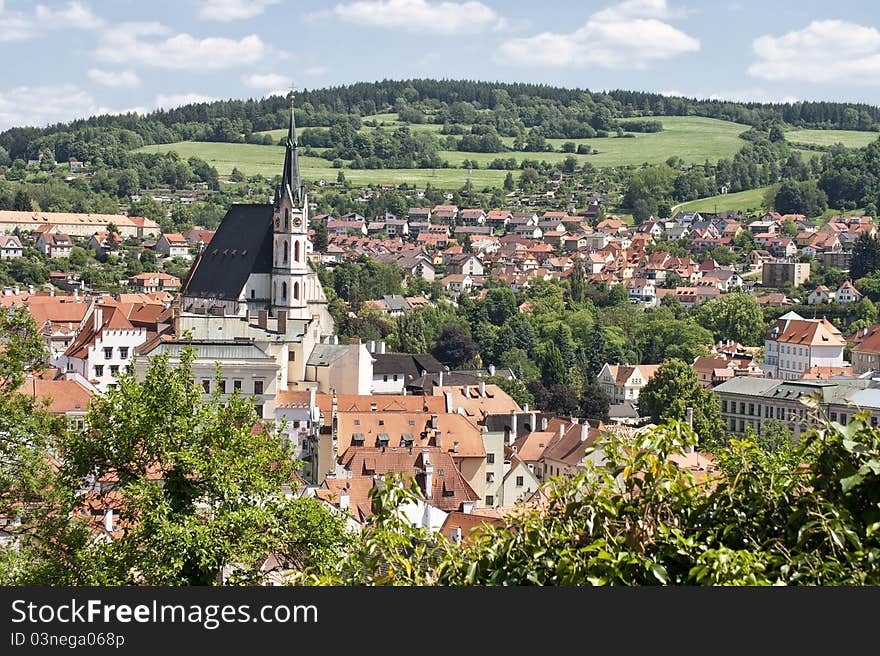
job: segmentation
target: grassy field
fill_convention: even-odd
[[[880,137],[880,133],[873,132],[842,130],[794,130],[785,133],[787,141],[794,143],[802,143],[829,146],[840,143],[849,148],[863,147]]]
[[[738,136],[747,126],[727,121],[700,117],[663,116],[655,118],[663,123],[664,131],[657,133],[637,134],[632,138],[609,137],[584,140],[549,139],[555,150],[551,152],[474,153],[454,151],[440,151],[440,156],[454,167],[460,167],[464,159],[477,161],[480,167],[470,173],[474,189],[501,185],[507,171],[486,169],[487,165],[496,158],[534,159],[560,162],[570,155],[559,151],[565,141],[588,145],[597,154],[575,155],[580,164],[589,162],[598,168],[663,162],[673,156],[696,164],[731,157],[746,143]],[[175,151],[184,157],[195,155],[211,163],[221,175],[229,175],[234,165],[247,175],[260,174],[270,176],[277,174],[283,159],[283,149],[275,146],[197,142],[179,142],[171,144],[144,147],[141,151],[154,152]],[[465,185],[468,172],[460,168],[429,170],[354,170],[345,168],[346,179],[358,184],[389,182],[454,187]],[[877,133],[842,131],[798,130],[786,134],[792,142],[831,143],[842,140],[847,146],[861,146],[876,137]],[[760,208],[762,189],[744,192],[694,201],[683,206],[710,212],[718,201],[719,210]],[[338,172],[328,161],[318,157],[302,157],[303,176],[309,180],[335,180]],[[365,121],[377,121],[392,129],[401,124],[396,114],[388,113],[364,117]],[[415,130],[437,131],[442,127],[435,124],[410,125]],[[276,141],[286,134],[285,129],[267,131]],[[514,138],[504,137],[505,144],[511,145]],[[806,159],[817,153],[802,151]],[[363,131],[375,130],[364,126]]]
[[[699,199],[676,206],[675,211],[687,211],[710,212],[730,210],[746,212],[751,211],[763,211],[763,197],[768,187],[763,187],[756,189]]]
[[[152,153],[174,151],[182,157],[198,156],[215,167],[222,176],[229,175],[236,166],[246,175],[263,175],[271,177],[279,173],[283,163],[284,149],[274,146],[188,141],[142,147],[139,151]],[[467,171],[462,169],[381,169],[377,170],[359,169],[343,169],[346,179],[356,184],[379,183],[405,183],[423,186],[430,182],[432,186],[459,187],[466,183]],[[327,160],[316,157],[300,157],[303,178],[312,181],[335,181],[340,169],[333,168]],[[502,184],[507,171],[473,170],[471,176],[473,189],[481,189],[487,186],[498,187]]]

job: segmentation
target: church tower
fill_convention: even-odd
[[[285,310],[289,318],[311,319],[307,301],[314,292],[309,288],[315,284],[307,262],[309,240],[308,233],[308,202],[307,193],[300,177],[293,100],[291,98],[291,113],[281,185],[276,191],[273,212],[273,261],[271,281],[271,306],[273,315],[278,317],[278,311]]]

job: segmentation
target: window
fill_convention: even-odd
[[[294,261],[299,262],[300,260],[300,245],[299,241],[295,241],[297,242],[294,242]]]
[[[112,347],[104,347],[103,350],[104,360],[108,360],[112,358]]]
[[[233,382],[233,390],[241,390],[242,388],[242,380],[238,379],[234,379]]]
[[[494,455],[496,454],[492,453],[487,453],[486,456],[486,460],[487,464],[494,464],[495,460]]]
[[[263,417],[263,405],[258,405],[256,406],[255,407],[255,411],[258,418],[262,419]]]
[[[753,403],[749,403],[748,408],[748,414],[751,415],[749,416],[754,415],[754,405]]]
[[[128,351],[129,351],[128,347],[121,347],[120,346],[119,351],[120,358],[125,359],[129,358],[128,357]]]
[[[221,393],[225,394],[227,385],[226,384],[226,380],[224,379],[219,381],[218,385],[220,393]]]
[[[253,384],[253,393],[256,395],[262,395],[264,392],[264,380],[255,380]]]
[[[74,364],[70,361],[67,361],[66,369],[68,372],[72,372],[74,370],[73,365]]]
[[[256,290],[252,289],[250,291],[250,297],[251,299],[255,299],[255,291]]]
[[[288,244],[285,240],[283,243],[283,263],[287,264],[288,260],[288,256],[289,250]]]
[[[487,495],[486,498],[486,505],[489,506],[493,506],[494,504],[494,496],[492,495]]]
[[[94,367],[95,371],[95,375],[96,377],[100,377],[104,375],[104,369],[103,365],[97,365]]]
[[[398,374],[394,374],[393,377],[393,381],[395,381],[395,383],[398,379]]]
[[[282,282],[282,287],[281,300],[285,302],[287,301],[287,284],[286,282]]]
[[[494,483],[494,472],[487,472],[486,475],[486,482],[489,483]]]
[[[386,374],[384,375],[383,376],[383,382],[387,382],[388,380],[388,375]]]
[[[516,487],[522,487],[524,484],[524,477],[522,476],[517,476],[515,482]]]
[[[360,426],[360,421],[359,419],[355,419],[354,421],[354,425],[356,426]]]
[[[203,389],[205,393],[210,393],[210,380],[208,379],[203,379],[201,382]]]
[[[115,376],[117,375],[119,370],[119,366],[117,365],[110,365],[109,370],[111,375]]]

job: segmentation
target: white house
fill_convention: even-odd
[[[156,245],[156,252],[170,258],[179,257],[190,260],[189,245],[181,233],[170,233],[168,234],[162,234]]]
[[[51,233],[46,232],[39,234],[36,245],[39,250],[51,258],[69,258],[73,245],[68,235],[60,233]]]
[[[850,280],[848,280],[843,282],[835,294],[835,301],[841,304],[858,302],[862,299],[863,295],[855,288]]]
[[[147,341],[147,329],[143,327],[135,327],[118,307],[95,305],[85,318],[78,335],[65,352],[61,362],[62,367],[69,372],[76,372],[103,392],[115,384],[118,375],[128,369],[132,362],[135,348]]]
[[[807,298],[807,303],[810,305],[814,305],[825,304],[831,302],[835,299],[835,294],[824,285],[819,285],[812,291],[810,293]]]
[[[637,401],[641,391],[656,372],[660,365],[614,365],[606,363],[600,372],[598,378],[599,385],[608,395],[612,404],[616,404]]]
[[[765,360],[760,366],[766,377],[793,380],[802,378],[805,372],[815,367],[843,367],[847,365],[843,354],[846,342],[839,330],[826,319],[805,319],[794,312],[789,312],[781,317],[773,324],[765,337]]]
[[[5,235],[0,237],[0,260],[6,260],[21,257],[23,253],[23,247],[18,237],[14,235]]]

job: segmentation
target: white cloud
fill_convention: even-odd
[[[100,61],[119,64],[130,63],[169,69],[186,70],[195,72],[223,69],[255,64],[266,56],[269,49],[259,36],[253,34],[237,40],[220,37],[209,37],[200,39],[184,33],[174,35],[162,40],[148,40],[141,37],[167,33],[167,29],[157,23],[129,24],[128,29],[108,30],[104,33],[104,40],[95,51],[95,57]]]
[[[319,65],[311,66],[306,68],[302,71],[304,76],[311,77],[316,77],[320,76],[325,75],[328,71],[327,67]]]
[[[247,87],[258,89],[263,89],[282,88],[286,86],[290,86],[291,82],[290,78],[282,75],[268,73],[270,74],[254,74],[242,76],[242,80]]]
[[[268,6],[278,4],[280,0],[195,0],[199,8],[199,18],[206,20],[212,20],[226,22],[248,19],[263,13]]]
[[[877,84],[880,73],[880,30],[840,20],[811,21],[804,29],[789,32],[781,36],[766,35],[756,38],[752,43],[753,50],[758,59],[747,69],[751,76],[769,80],[794,80],[825,83],[846,82]]]
[[[503,22],[500,16],[491,8],[480,2],[470,0],[465,2],[430,2],[426,0],[360,0],[353,2],[335,5],[331,14],[344,21],[360,25],[423,33],[454,35],[479,33],[499,28]]]
[[[85,91],[70,83],[56,86],[19,86],[6,91],[0,91],[0,130],[15,126],[32,126],[43,127],[50,124],[98,114],[99,108],[92,97]]]
[[[131,70],[119,71],[109,71],[93,68],[88,70],[87,75],[92,81],[99,85],[111,88],[136,88],[141,85],[141,81],[136,72]]]
[[[185,93],[187,94],[158,95],[155,100],[155,104],[156,108],[170,109],[184,105],[198,103],[212,102],[217,99],[206,95],[195,93]]]
[[[67,29],[71,27],[85,29],[98,29],[104,25],[104,21],[92,13],[90,9],[79,2],[69,2],[64,8],[56,10],[39,4],[35,10],[35,18],[39,20],[41,27],[54,25],[59,28]]]
[[[700,41],[663,21],[673,16],[665,0],[627,0],[592,14],[586,23],[571,33],[544,32],[530,37],[511,39],[502,43],[495,57],[498,62],[523,66],[555,67],[559,68],[593,66],[644,69],[650,62],[700,50]]]
[[[70,2],[60,9],[52,9],[43,5],[37,5],[32,14],[19,11],[3,11],[3,5],[0,1],[0,42],[26,41],[50,31],[74,29],[98,29],[104,24],[102,20],[93,14],[89,8],[78,2]]]

